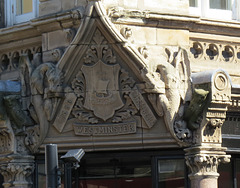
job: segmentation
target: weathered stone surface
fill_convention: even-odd
[[[184,46],[188,46],[189,44],[189,31],[185,30],[180,30],[166,29],[162,29],[158,28],[157,31],[157,44],[164,45]]]
[[[152,10],[157,11],[162,13],[179,14],[188,14],[189,1],[187,0],[173,0],[169,1],[163,0],[139,0],[139,2],[143,1],[142,5],[144,6],[138,8],[140,8],[146,10]]]
[[[124,7],[131,8],[137,8],[138,6],[138,1],[140,0],[130,0],[132,1],[127,0],[123,0],[123,3]]]
[[[75,0],[75,6],[77,7],[82,6],[86,6],[87,4],[87,0]]]
[[[61,0],[62,4],[62,11],[67,10],[73,9],[75,6],[75,1],[77,0]]]
[[[62,9],[62,5],[61,1],[57,0],[51,0],[49,1],[41,2],[39,5],[39,16],[42,16],[54,13],[60,12]]]
[[[146,27],[131,26],[127,26],[131,29],[132,34],[132,38],[134,42],[134,44],[148,44],[146,45],[150,44],[154,45],[157,44],[157,32],[156,28]],[[131,37],[130,40],[131,42]]]
[[[72,36],[73,34],[70,29],[66,30],[59,30],[51,32],[48,33],[47,39],[48,43],[46,44],[48,44],[47,49],[50,50],[61,47],[65,47],[69,45],[73,36]]]

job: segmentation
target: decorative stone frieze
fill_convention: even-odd
[[[20,49],[13,51],[6,52],[2,54],[1,52],[0,55],[0,72],[1,74],[6,73],[11,71],[15,71],[18,70],[19,66],[19,62],[20,56],[27,54],[28,55],[30,60],[33,60],[33,55],[41,52],[41,46],[33,46],[28,48],[22,49]]]
[[[240,55],[239,57],[240,51],[240,46],[239,44],[235,44],[227,43],[223,41],[219,41],[203,40],[192,39],[190,42],[190,59],[194,61],[204,61],[208,60],[212,61],[216,61],[220,63],[222,62],[225,63],[225,62],[232,63],[239,63],[240,61]]]

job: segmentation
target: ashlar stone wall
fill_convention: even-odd
[[[119,6],[125,8],[132,9],[147,10],[156,11],[164,13],[179,14],[184,14],[184,15],[188,14],[189,1],[187,0],[167,0],[169,1],[163,0],[104,0],[102,1],[106,8],[115,6]],[[87,4],[87,0],[38,0],[40,1],[39,8],[39,14],[40,16],[61,12],[63,11],[81,7],[85,7]]]

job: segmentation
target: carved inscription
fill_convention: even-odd
[[[134,90],[129,94],[131,95],[129,95],[137,109],[140,110],[140,114],[141,114],[144,120],[147,124],[150,129],[154,124],[155,124],[157,120],[156,118],[149,107],[146,102],[142,96],[138,91],[139,90]]]
[[[105,135],[109,136],[114,135],[131,134],[136,133],[136,122],[127,122],[127,123],[109,124],[100,124],[96,125],[82,124],[73,124],[75,134],[77,135],[88,136],[92,136],[90,135],[97,136],[105,136]]]
[[[66,123],[70,113],[71,113],[71,111],[76,101],[77,97],[74,93],[67,93],[65,97],[64,102],[63,101],[62,107],[59,114],[57,116],[53,124],[56,129],[60,132],[62,132],[63,129]]]

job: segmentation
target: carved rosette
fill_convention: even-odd
[[[3,176],[4,177],[4,181],[3,186],[6,187],[17,187],[28,188],[32,187],[33,184],[31,176],[34,170],[34,158],[33,156],[25,155],[12,155],[8,156],[2,157],[0,159],[0,172]]]

